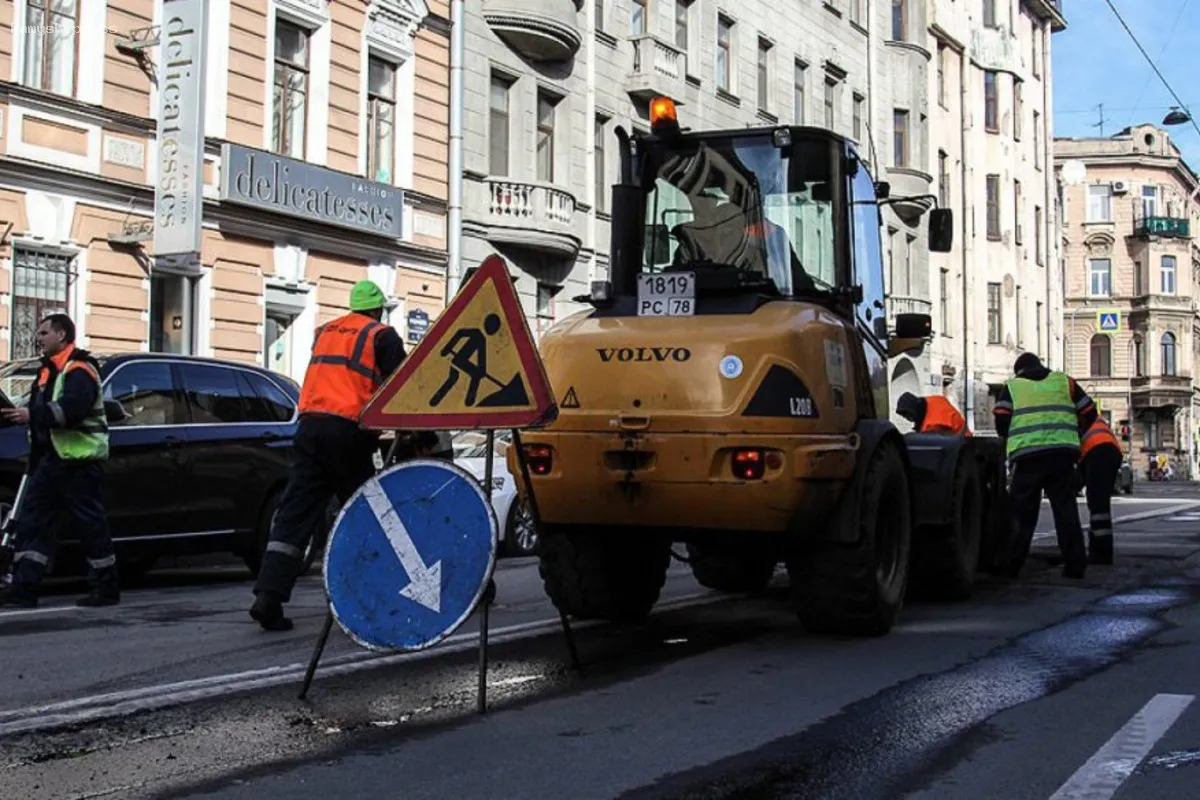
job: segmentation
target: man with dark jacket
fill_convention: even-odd
[[[1015,378],[1006,381],[993,411],[998,435],[1006,440],[1007,456],[1013,471],[1011,502],[1018,533],[1014,541],[1010,564],[1010,575],[1016,578],[1027,557],[1040,512],[1041,495],[1044,490],[1052,508],[1058,542],[1064,564],[1063,577],[1082,579],[1086,571],[1087,555],[1075,494],[1075,467],[1080,456],[1081,438],[1098,416],[1093,401],[1077,383],[1063,372],[1048,370],[1033,353],[1024,353],[1014,363]]]
[[[42,321],[37,331],[37,341],[44,358],[27,408],[7,408],[1,413],[9,423],[30,425],[30,471],[15,533],[14,567],[11,586],[0,594],[0,604],[31,608],[37,606],[39,586],[55,549],[55,524],[61,509],[67,511],[84,546],[89,566],[90,593],[76,602],[80,606],[108,606],[120,602],[116,560],[102,492],[103,464],[109,453],[109,436],[97,361],[86,351],[75,347],[75,324],[66,314],[52,314]]]

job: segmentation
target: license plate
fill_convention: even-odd
[[[691,272],[673,272],[664,274],[638,274],[638,316],[690,316],[695,314],[695,274]]]

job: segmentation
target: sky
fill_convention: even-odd
[[[1103,136],[1113,135],[1129,125],[1149,122],[1159,126],[1171,107],[1178,104],[1109,7],[1107,0],[1065,0],[1062,5],[1069,26],[1052,37],[1054,136],[1088,137],[1101,135],[1099,104],[1103,103]],[[1196,125],[1200,125],[1200,9],[1200,0],[1111,0],[1125,22],[1183,103],[1196,116]],[[1193,170],[1200,170],[1200,133],[1191,123],[1165,127]]]

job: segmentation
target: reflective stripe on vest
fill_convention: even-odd
[[[926,396],[926,414],[921,428],[922,432],[939,432],[972,435],[966,429],[966,420],[946,397],[938,395]]]
[[[299,405],[299,413],[324,413],[357,420],[363,408],[383,382],[376,363],[374,336],[385,325],[362,314],[351,313],[319,327],[314,338],[312,354],[303,384]]]
[[[50,428],[50,439],[57,455],[64,460],[106,460],[109,455],[109,436],[103,396],[100,386],[100,376],[92,365],[84,360],[69,361],[56,378],[52,392],[51,402],[58,403],[61,399],[67,374],[75,369],[85,369],[97,383],[97,396],[86,418],[76,428]]]
[[[1103,417],[1098,416],[1096,420],[1081,439],[1081,451],[1080,456],[1081,460],[1094,449],[1103,445],[1109,445],[1115,448],[1121,454],[1121,448],[1117,439]]]
[[[1072,399],[1071,385],[1067,375],[1059,371],[1054,371],[1041,381],[1018,377],[1005,382],[1013,401],[1013,409],[1006,450],[1010,458],[1017,454],[1023,455],[1042,450],[1080,450],[1077,409]]]

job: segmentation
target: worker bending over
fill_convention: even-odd
[[[907,392],[898,399],[896,413],[913,423],[915,431],[922,433],[943,433],[955,435],[963,434],[969,437],[973,434],[967,427],[965,418],[945,396],[935,395],[927,397],[919,397]]]
[[[1098,565],[1113,565],[1114,547],[1111,511],[1111,502],[1116,480],[1123,458],[1119,441],[1103,417],[1098,416],[1082,437],[1080,465],[1083,474],[1090,524],[1088,539],[1089,562]]]

